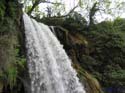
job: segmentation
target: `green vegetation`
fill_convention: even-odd
[[[21,54],[21,47],[19,39],[21,35],[19,27],[20,24],[19,23],[21,17],[20,13],[21,14],[18,4],[15,0],[15,2],[10,0],[8,0],[8,2],[4,0],[1,0],[0,3],[0,92],[13,93],[19,93],[23,84],[21,83],[19,78],[21,77],[22,71],[26,70],[25,69],[25,67],[24,67],[26,62],[25,58],[23,54]],[[17,83],[20,82],[20,84]],[[14,89],[17,88],[16,90]]]

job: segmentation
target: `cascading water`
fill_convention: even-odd
[[[54,29],[54,26],[50,26],[50,28],[54,35],[56,36],[56,33]]]
[[[79,80],[75,71],[71,66],[71,62],[64,50],[63,47],[52,32],[50,31],[49,27],[41,23],[36,22],[35,20],[28,17],[29,16],[25,14],[23,15],[25,30],[26,40],[27,56],[27,60],[30,78],[31,79],[30,83],[30,93],[85,93],[84,89],[79,81]]]

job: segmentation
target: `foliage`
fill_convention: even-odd
[[[9,33],[8,31],[6,35],[2,35],[0,38],[0,52],[1,58],[0,56],[1,63],[0,70],[2,74],[1,73],[1,77],[0,81],[4,82],[3,83],[4,88],[5,87],[9,86],[11,90],[16,86],[17,86],[17,80],[19,80],[19,78],[17,78],[22,76],[19,76],[21,72],[25,70],[25,64],[26,62],[24,57],[19,56],[19,51],[18,51],[20,47],[18,41],[17,36],[19,35],[15,34],[18,32],[16,32],[12,29],[11,28]],[[13,32],[10,31],[13,30]],[[13,27],[14,29],[14,26]]]
[[[0,3],[0,21],[3,20],[5,12],[5,8],[4,4],[5,4],[4,0],[1,0]]]
[[[65,20],[63,24],[63,28],[64,27],[71,31],[74,30],[75,31],[79,31],[84,30],[87,25],[87,22],[83,16],[82,18],[82,15],[76,12],[73,12],[73,13],[69,15],[69,16],[65,18]]]
[[[19,23],[21,14],[20,16],[19,13],[19,7],[17,1],[8,0],[8,2],[7,2],[4,0],[4,3],[0,7],[0,11],[2,11],[4,14],[1,16],[0,14],[0,18],[2,18],[2,21],[0,21],[0,84],[1,82],[0,92],[4,92],[7,91],[9,93],[19,93],[19,90],[14,90],[15,86],[17,88],[21,86],[22,82],[19,79],[19,77],[22,77],[20,73],[22,73],[22,71],[24,71],[24,66],[26,62],[24,56],[20,55],[20,50],[21,46],[19,42]],[[1,4],[1,3],[3,0],[0,1],[0,5]],[[1,7],[5,7],[3,8],[1,8]],[[17,83],[20,82],[19,84]],[[21,68],[22,70],[20,70]]]
[[[125,25],[125,19],[121,18],[117,18],[115,19],[113,25],[115,30],[116,29],[121,31],[125,31],[125,27],[124,29]]]
[[[89,55],[83,57],[83,64],[82,62],[83,67],[87,69],[89,71],[93,73],[98,80],[99,80],[103,87],[111,87],[118,86],[116,87],[124,86],[125,84],[124,78],[125,78],[124,74],[125,60],[124,56],[125,54],[125,40],[124,35],[125,35],[124,31],[124,27],[121,25],[124,25],[124,19],[117,19],[113,22],[107,21],[97,24],[93,27],[92,27],[90,32],[86,33],[83,34],[87,36],[87,38],[91,41],[89,46],[90,50],[92,49],[93,51],[89,51]]]

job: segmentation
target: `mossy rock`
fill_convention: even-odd
[[[80,80],[85,88],[86,92],[87,93],[103,93],[102,89],[97,79],[95,78],[93,77],[95,76],[93,76],[87,72],[82,68],[81,69],[80,65],[77,65],[77,67],[75,66],[75,68],[78,74],[78,76],[80,79]],[[77,64],[73,64],[75,65]]]
[[[0,83],[0,92],[2,93],[3,87],[3,83],[1,81]]]

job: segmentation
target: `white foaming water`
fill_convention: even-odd
[[[54,26],[50,26],[50,28],[54,35],[56,36],[56,33],[54,29]]]
[[[52,32],[50,31],[49,27],[41,23],[36,22],[35,20],[30,18],[28,15],[24,14],[23,16],[24,22],[26,39],[27,57],[27,62],[29,71],[30,79],[30,84],[31,82],[30,89],[30,93],[85,93],[85,91],[78,78],[77,79],[77,74],[73,68],[71,66],[71,62],[63,48],[63,47]]]

